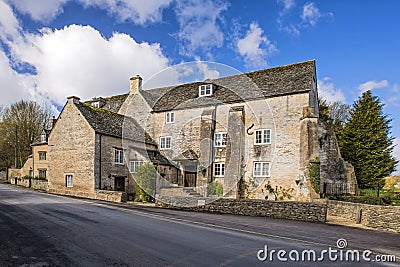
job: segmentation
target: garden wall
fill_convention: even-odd
[[[269,217],[274,218],[318,222],[326,223],[327,205],[324,203],[298,202],[292,201],[274,201],[264,200],[242,199],[222,199],[205,198],[183,197],[176,197],[158,196],[156,202],[156,207],[202,212],[220,213],[240,215]]]
[[[126,202],[127,198],[127,196],[125,192],[114,191],[100,190],[94,190],[94,192],[81,191],[68,189],[48,189],[48,192],[54,194],[70,196],[77,197],[85,198],[115,202]]]
[[[328,216],[337,216],[348,219],[356,223],[359,223],[366,226],[377,229],[382,230],[400,233],[400,207],[396,206],[388,206],[372,205],[329,200],[328,203]]]

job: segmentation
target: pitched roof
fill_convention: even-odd
[[[90,105],[90,104],[78,102],[79,103],[74,103],[78,109],[82,114],[91,127],[98,133],[102,134],[116,137],[120,138],[124,138],[140,142],[144,142],[150,144],[156,144],[147,133],[134,119],[100,108],[96,108]]]
[[[85,101],[84,103],[91,105],[92,103],[97,102],[101,102],[104,104],[100,107],[103,109],[108,110],[112,112],[117,113],[129,94],[123,94],[114,96],[106,97],[96,97],[91,100]]]
[[[231,76],[227,77],[180,85],[141,91],[143,96],[155,112],[160,111],[215,105],[221,103],[227,103],[242,102],[255,99],[259,99],[283,95],[300,93],[310,91],[315,73],[315,60],[304,62],[262,70]],[[206,83],[211,83],[217,88],[211,96],[199,97],[198,92],[199,86]]]

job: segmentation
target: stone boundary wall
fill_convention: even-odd
[[[244,199],[239,200],[235,199],[221,199],[184,197],[176,197],[158,196],[156,202],[156,207],[176,209],[191,211],[230,214],[252,216],[257,216],[305,221],[326,223],[327,205],[324,203],[298,202],[292,201],[272,201],[266,200]],[[207,203],[204,205],[200,204]]]
[[[48,181],[46,180],[32,179],[14,178],[10,178],[9,182],[13,185],[24,186],[22,187],[30,188],[38,190],[42,190],[46,191],[48,186]]]
[[[7,179],[7,175],[6,171],[0,171],[0,180],[6,180]]]
[[[63,195],[77,197],[92,199],[108,201],[113,202],[126,202],[127,200],[127,196],[125,192],[112,191],[102,190],[96,190],[93,192],[81,191],[66,189],[48,189],[48,193],[60,195]]]
[[[400,207],[394,206],[388,206],[370,205],[366,204],[345,202],[340,201],[328,200],[328,216],[337,216],[348,219],[356,223],[359,223],[366,226],[380,230],[389,231],[393,232],[400,233]]]

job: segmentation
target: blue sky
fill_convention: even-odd
[[[371,89],[385,104],[385,111],[393,119],[392,126],[396,144],[395,156],[400,159],[400,54],[400,6],[397,0],[328,1],[272,0],[246,1],[226,0],[211,1],[180,0],[0,0],[0,84],[1,92],[0,105],[7,105],[22,98],[46,102],[58,108],[64,104],[67,96],[74,94],[86,99],[123,93],[127,91],[130,76],[140,74],[145,80],[166,68],[180,63],[201,60],[221,63],[243,72],[293,63],[312,59],[316,60],[320,94],[329,101],[339,100],[351,104],[366,90]],[[204,76],[217,74],[211,68],[202,68]]]

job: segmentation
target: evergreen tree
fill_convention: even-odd
[[[355,102],[350,112],[350,117],[343,130],[342,137],[340,140],[341,153],[344,159],[349,162],[354,166],[356,175],[359,185],[370,187],[376,186],[381,179],[391,174],[395,169],[397,162],[392,156],[392,152],[394,148],[393,143],[394,138],[390,135],[391,121],[386,114],[383,113],[383,105],[377,96],[373,96],[370,91],[367,91]]]

